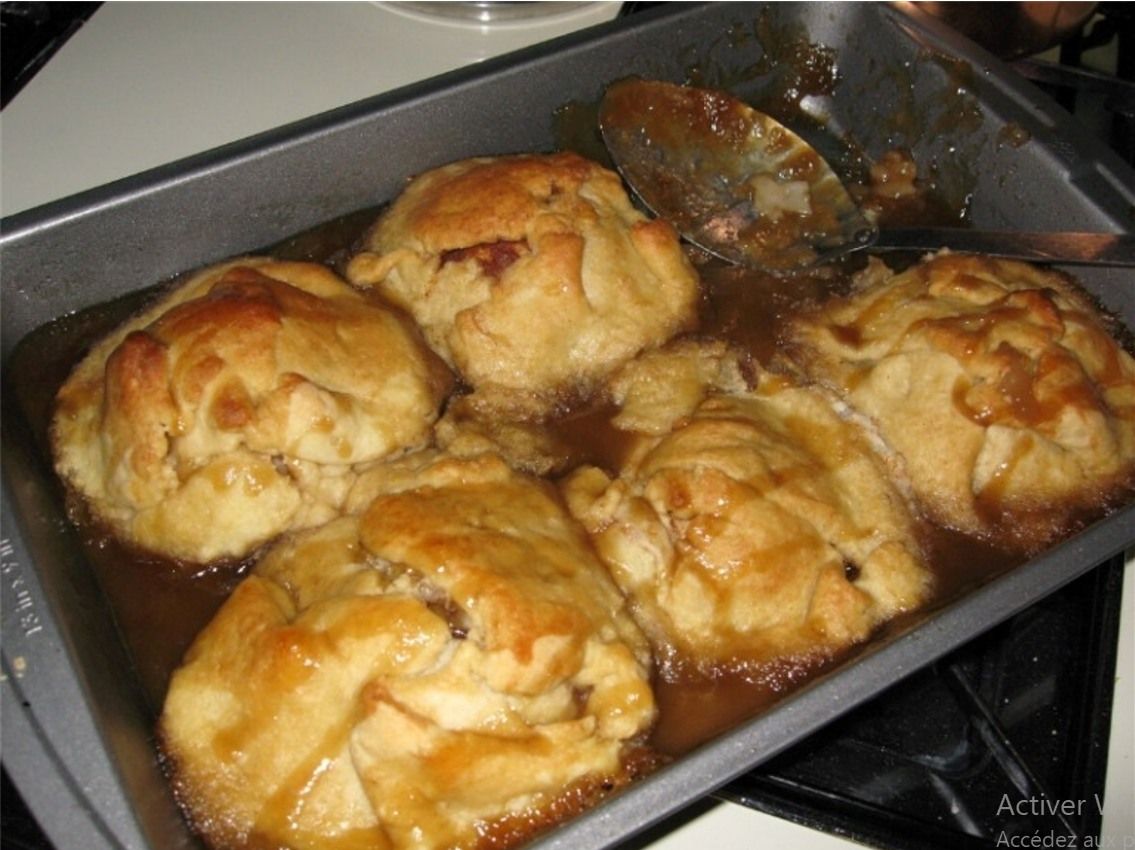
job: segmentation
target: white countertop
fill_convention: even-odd
[[[461,21],[438,22],[388,3],[189,3],[113,2],[103,5],[0,114],[0,212],[8,215],[423,78],[615,17],[619,2],[585,3],[534,22],[504,23],[486,27]],[[1135,761],[1132,734],[1135,727],[1135,651],[1132,636],[1135,584],[1129,556],[1104,819],[1104,846],[1132,848],[1135,834]],[[717,804],[652,843],[649,850],[751,850],[756,846],[825,850],[854,847],[852,843],[732,804]]]

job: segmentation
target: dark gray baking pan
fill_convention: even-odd
[[[595,105],[606,83],[629,74],[731,87],[743,96],[756,96],[786,70],[778,61],[804,42],[830,49],[840,82],[809,105],[872,155],[901,144],[936,175],[943,192],[968,205],[975,226],[1130,231],[1135,207],[1135,176],[1123,162],[1075,127],[1065,113],[999,62],[930,20],[881,4],[716,4],[672,4],[362,102],[12,217],[2,223],[3,358],[6,377],[20,338],[53,319],[212,261],[267,245],[322,221],[390,199],[408,175],[464,156],[551,149],[560,137],[553,115],[567,104]],[[152,719],[107,603],[64,514],[60,490],[17,403],[3,407],[3,763],[57,848],[190,848],[198,845],[183,824],[158,767],[151,735]],[[1129,505],[1052,550],[928,615],[766,711],[535,842],[535,847],[580,850],[615,845],[690,804],[897,681],[1091,569],[1135,540],[1135,506]],[[1135,325],[1135,288],[1127,271],[1082,268],[1080,279],[1130,326]]]

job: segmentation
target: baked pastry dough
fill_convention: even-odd
[[[659,348],[645,351],[619,368],[590,400],[588,407],[553,421],[538,422],[487,416],[465,396],[453,399],[434,429],[437,444],[451,454],[467,456],[489,451],[502,455],[514,469],[554,479],[586,462],[599,463],[604,455],[618,454],[624,441],[621,432],[665,433],[677,418],[690,414],[713,388],[731,391],[747,389],[755,366],[749,356],[719,339],[680,337]]]
[[[607,395],[617,409],[611,423],[620,430],[656,435],[668,433],[677,419],[691,415],[711,392],[743,393],[753,388],[757,380],[758,368],[750,356],[724,341],[711,338],[679,338],[658,349],[642,353],[614,374],[607,385]]]
[[[311,848],[469,848],[491,834],[514,839],[576,811],[631,775],[634,747],[655,720],[648,647],[624,609],[625,603],[548,485],[513,472],[495,455],[459,460],[430,451],[410,455],[366,476],[355,496],[370,503],[363,512],[281,540],[241,584],[197,640],[173,678],[160,724],[177,791],[192,821],[213,846]]]
[[[376,224],[366,241],[366,249],[351,260],[346,274],[357,286],[373,286],[415,316],[431,346],[474,388],[475,402],[513,415],[536,416],[564,407],[587,394],[621,362],[695,324],[699,283],[672,227],[662,220],[648,220],[632,206],[617,174],[572,153],[470,159],[438,168],[414,179]]]
[[[556,476],[578,464],[577,451],[543,422],[486,415],[468,396],[456,396],[447,406],[444,414],[435,427],[435,439],[438,447],[453,455],[468,456],[491,452],[503,456],[512,468],[538,476]]]
[[[1135,361],[1110,335],[1113,330],[1086,295],[1064,274],[1013,261],[941,253],[898,275],[876,261],[858,280],[853,294],[829,302],[794,322],[787,351],[807,375],[833,389],[876,426],[900,475],[906,476],[928,512],[937,522],[1015,549],[1034,552],[1067,531],[1083,514],[1100,508],[1135,483]]]
[[[594,466],[576,471],[563,485],[569,507],[591,533],[598,552],[631,602],[636,619],[651,639],[669,674],[751,672],[766,664],[806,665],[868,638],[880,623],[925,601],[931,581],[907,507],[855,426],[836,415],[827,397],[770,373],[761,373],[753,390],[736,394],[711,392],[690,415],[676,418],[668,432],[643,435],[614,478]],[[652,432],[661,420],[651,416]]]
[[[246,258],[200,271],[92,349],[61,388],[51,431],[58,472],[120,536],[146,549],[192,562],[241,557],[280,532],[326,521],[336,513],[353,479],[352,468],[424,442],[452,378],[409,323],[319,265]]]

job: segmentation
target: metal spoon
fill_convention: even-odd
[[[670,221],[686,239],[729,262],[782,273],[807,268],[868,247],[878,250],[936,250],[943,248],[1045,262],[1135,266],[1135,238],[1124,235],[1085,233],[1024,233],[947,228],[907,228],[881,231],[863,214],[831,167],[809,144],[779,122],[720,91],[630,77],[609,86],[600,105],[599,123],[604,142],[624,179],[652,212]]]

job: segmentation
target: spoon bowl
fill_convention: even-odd
[[[759,267],[771,271],[790,271],[815,265],[871,245],[878,235],[827,162],[799,136],[775,120],[723,92],[631,77],[608,87],[599,109],[599,129],[619,171],[649,210],[671,221],[686,238],[713,254],[734,263]]]
[[[1135,267],[1135,237],[1129,234],[980,231],[958,227],[879,229],[863,214],[829,164],[809,144],[782,124],[722,91],[630,77],[609,86],[599,107],[599,130],[617,168],[636,195],[656,216],[669,220],[684,238],[726,261],[779,274],[790,274],[860,250],[935,251],[944,248],[1038,262]]]

